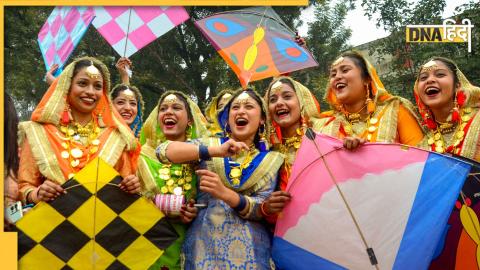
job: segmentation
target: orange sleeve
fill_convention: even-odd
[[[419,124],[414,116],[404,106],[400,105],[398,115],[397,130],[399,138],[399,143],[412,146],[416,146],[423,139],[424,135],[422,130]]]
[[[19,196],[18,195],[18,184],[12,171],[10,171],[4,179],[4,186],[5,198],[6,204],[3,206],[6,206],[17,201]]]
[[[21,148],[20,157],[20,161],[18,175],[18,187],[19,191],[20,199],[25,202],[27,194],[43,183],[44,179],[40,172],[37,164],[32,154],[30,145],[26,137]]]
[[[120,175],[123,179],[124,178],[129,175],[135,174],[135,169],[134,171],[135,166],[132,166],[135,164],[132,164],[131,159],[126,151],[123,151],[119,159],[114,167],[116,171],[118,171]]]

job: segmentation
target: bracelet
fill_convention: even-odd
[[[208,147],[202,144],[200,144],[199,147],[198,152],[199,150],[199,159],[204,161],[211,160],[211,158],[210,154],[208,150]]]
[[[264,208],[265,202],[262,202],[262,203],[260,207],[261,212],[263,216],[268,217],[273,215],[271,214],[267,214],[267,212]]]
[[[235,207],[233,207],[233,211],[234,210],[238,212],[241,212],[246,207],[247,203],[247,202],[244,196],[239,194],[239,198],[240,200],[239,204]]]

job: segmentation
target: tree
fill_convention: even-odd
[[[193,20],[197,20],[213,13],[238,8],[234,7],[186,7],[191,19],[153,42],[132,56],[134,74],[131,83],[140,88],[146,103],[146,114],[148,114],[158,102],[159,97],[166,89],[173,89],[182,91],[196,99],[201,107],[205,106],[209,99],[219,91],[226,87],[236,88],[240,86],[239,81],[231,70],[193,24]],[[5,89],[13,95],[16,100],[18,110],[22,120],[28,119],[31,112],[45,92],[47,86],[42,80],[45,71],[42,57],[36,40],[38,32],[54,7],[5,7]],[[70,59],[86,55],[97,57],[105,63],[111,71],[111,76],[112,85],[119,82],[119,77],[115,69],[115,62],[119,57],[94,27],[90,27]],[[278,7],[274,8],[288,25],[294,29],[301,25],[300,13],[305,7]],[[210,97],[205,96],[208,88],[210,92]],[[265,82],[261,82],[259,87],[263,89]]]
[[[366,15],[372,18],[374,14],[380,14],[377,20],[377,26],[381,26],[386,30],[391,32],[390,36],[379,41],[370,49],[372,54],[376,52],[379,55],[392,55],[393,59],[390,64],[390,72],[381,77],[387,88],[394,94],[409,98],[413,102],[413,87],[419,67],[432,56],[443,56],[455,60],[460,68],[472,82],[477,85],[480,83],[480,76],[477,71],[480,61],[478,56],[480,49],[480,36],[477,31],[472,31],[472,52],[468,53],[467,44],[449,43],[405,43],[405,25],[423,25],[428,24],[437,25],[442,24],[443,20],[441,16],[446,5],[445,0],[430,0],[420,1],[413,5],[407,1],[379,0],[363,0],[362,5],[366,11]],[[453,19],[460,23],[463,18],[469,18],[475,26],[480,24],[480,3],[472,1],[466,4],[457,7]]]

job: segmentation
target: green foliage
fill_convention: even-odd
[[[238,9],[238,7],[186,7],[191,19],[186,21],[183,25],[177,27],[130,57],[133,63],[133,77],[130,84],[137,86],[141,90],[145,103],[145,115],[149,113],[158,102],[158,98],[166,90],[174,89],[182,91],[198,100],[200,106],[204,107],[215,94],[225,88],[237,88],[241,85],[233,72],[195,26],[193,21],[217,12]],[[48,86],[42,81],[46,71],[44,63],[36,40],[40,29],[53,9],[53,7],[5,7],[5,90],[12,94],[16,100],[18,111],[22,120],[28,119],[32,111],[43,95]],[[86,55],[97,57],[107,65],[111,72],[111,80],[113,85],[121,81],[115,69],[115,64],[119,56],[104,39],[93,26],[91,26],[70,58],[70,60]],[[301,11],[306,7],[274,7],[276,11],[291,29],[295,29],[303,23],[299,18]],[[268,80],[264,80],[253,85],[259,89],[264,89],[268,84]],[[208,88],[211,95],[206,96]],[[312,3],[321,2],[311,0]]]
[[[380,76],[382,80],[388,90],[394,94],[409,98],[413,103],[413,87],[419,67],[433,56],[441,56],[453,59],[471,82],[477,86],[480,82],[480,75],[477,71],[480,61],[480,32],[473,28],[472,35],[472,52],[468,54],[467,43],[406,43],[405,36],[405,26],[411,24],[415,25],[422,24],[438,25],[443,23],[441,16],[446,5],[446,0],[430,0],[420,1],[413,5],[405,1],[381,0],[363,0],[362,5],[370,18],[380,12],[377,22],[377,26],[381,26],[391,32],[390,36],[372,44],[369,53],[379,55],[390,55],[394,57],[389,64],[389,72]],[[476,0],[458,7],[457,7],[453,19],[460,23],[462,19],[469,18],[474,26],[480,25],[480,3]]]

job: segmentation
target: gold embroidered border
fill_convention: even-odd
[[[143,191],[144,195],[148,197],[152,197],[152,195],[156,193],[161,193],[157,186],[153,175],[148,165],[147,158],[156,159],[155,150],[148,145],[143,145],[141,153],[138,163],[138,175],[143,185]]]
[[[114,129],[116,130],[112,131],[107,140],[104,144],[99,155],[101,158],[113,167],[115,166],[118,160],[123,152],[126,145],[126,143],[122,138],[118,130]]]
[[[471,123],[470,127],[468,131],[463,144],[461,153],[460,155],[467,158],[474,159],[477,149],[477,144],[479,139],[480,123],[480,115],[477,109],[477,112],[474,112],[475,114],[474,118]]]
[[[61,169],[59,165],[58,159],[53,151],[49,140],[43,125],[38,123],[29,121],[24,123],[21,127],[25,129],[24,132],[29,142],[32,152],[32,154],[38,166],[40,173],[48,179],[53,180],[61,184],[65,183],[65,178]]]

